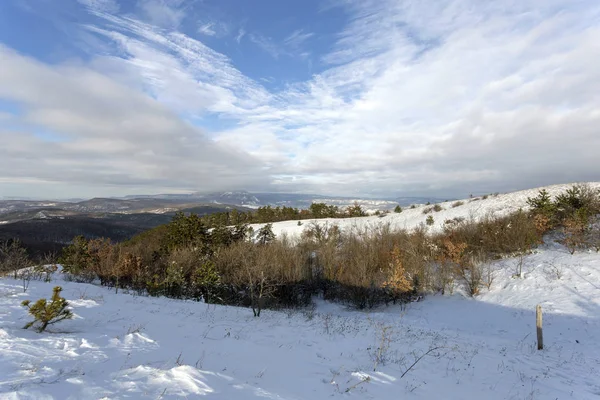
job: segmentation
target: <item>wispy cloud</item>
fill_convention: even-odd
[[[242,39],[246,34],[246,32],[244,28],[240,28],[236,37],[237,38],[235,38],[238,44],[240,43]]]
[[[201,24],[198,29],[198,32],[205,35],[210,36],[216,36],[216,32],[214,28],[214,24],[212,23],[207,23],[205,24]]]
[[[186,14],[184,5],[185,0],[138,0],[137,6],[149,22],[158,26],[173,29],[178,27]]]
[[[310,54],[310,52],[303,50],[303,44],[315,34],[313,33],[306,33],[301,29],[295,31],[279,43],[271,38],[255,33],[249,34],[249,39],[261,49],[266,52],[274,58],[277,59],[281,56],[296,57],[294,58],[306,59]]]
[[[226,23],[218,21],[209,21],[207,22],[200,22],[198,29],[198,33],[208,36],[215,37],[223,37],[229,34],[230,28]]]
[[[252,42],[256,45],[261,49],[266,52],[274,58],[277,59],[280,55],[284,54],[284,49],[273,41],[271,38],[255,33],[252,33],[248,35],[251,42]]]
[[[76,0],[81,4],[87,7],[92,10],[98,11],[105,12],[115,13],[119,11],[120,7],[116,0]]]
[[[284,44],[293,48],[297,48],[305,42],[315,34],[311,32],[305,32],[301,29],[294,31],[294,32],[284,39]]]

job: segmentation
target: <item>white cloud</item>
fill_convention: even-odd
[[[248,117],[249,124],[221,135],[221,141],[243,143],[246,135],[256,135],[259,144],[246,144],[252,153],[278,165],[281,177],[278,184],[291,188],[303,182],[304,187],[343,191],[358,187],[366,191],[424,191],[463,194],[478,188],[502,190],[556,182],[600,178],[593,151],[600,143],[598,117],[600,78],[600,47],[594,38],[600,36],[599,7],[592,1],[573,5],[566,1],[516,3],[507,1],[496,3],[446,1],[433,4],[414,1],[345,2],[351,14],[350,24],[340,35],[334,50],[323,59],[335,65],[310,81],[277,94],[279,102]],[[295,155],[282,161],[279,154],[272,151],[278,144]]]
[[[214,28],[214,24],[212,23],[204,23],[206,24],[201,24],[198,29],[198,32],[205,35],[210,36],[216,36],[217,34]]]
[[[151,23],[164,28],[176,29],[180,24],[186,14],[183,5],[185,0],[138,0],[138,6],[147,20]]]
[[[229,25],[223,22],[217,21],[205,21],[199,23],[198,32],[200,34],[212,37],[223,37],[228,35],[230,31]]]
[[[326,69],[309,79],[272,92],[243,74],[229,58],[186,35],[126,16],[97,12],[109,24],[86,27],[87,31],[108,39],[114,51],[110,56],[94,56],[91,66],[135,90],[142,90],[182,116],[199,119],[207,117],[232,121],[227,129],[218,127],[209,132],[222,147],[243,149],[255,159],[260,159],[273,184],[280,189],[348,193],[428,193],[451,196],[486,191],[501,191],[564,181],[600,179],[596,150],[600,145],[600,42],[600,6],[594,1],[540,0],[483,2],[476,0],[444,0],[432,3],[413,0],[344,0],[330,4],[323,14],[335,11],[330,7],[344,7],[348,22],[331,49],[321,60]],[[251,32],[247,37],[275,58],[287,55],[295,44],[299,48],[313,41],[309,32],[295,31],[279,42]],[[44,106],[29,115],[32,120],[73,133],[85,127],[82,118]],[[126,143],[116,145],[109,133],[115,127],[106,127],[92,116],[96,141],[82,141],[77,149],[87,153],[90,148],[127,148]],[[113,181],[123,180],[119,163],[111,164]],[[142,163],[136,177],[160,173]],[[192,163],[193,156],[177,150],[183,163]],[[57,145],[59,149],[78,159],[75,149]],[[15,152],[26,151],[33,143],[23,142]],[[159,128],[162,123],[150,115],[148,123]],[[236,39],[239,43],[247,33],[240,28]],[[159,151],[162,146],[153,146],[143,151]],[[139,157],[150,157],[141,150]]]
[[[268,37],[256,33],[252,33],[248,35],[251,42],[252,42],[275,59],[278,59],[280,55],[284,54],[284,49],[276,43],[274,42],[272,38]]]
[[[297,48],[305,42],[315,34],[311,32],[305,32],[301,29],[293,31],[289,36],[284,39],[284,44],[293,48]]]
[[[145,188],[152,192],[156,187],[195,190],[225,189],[249,184],[255,187],[265,187],[264,164],[236,148],[213,142],[199,130],[186,123],[159,103],[83,66],[53,66],[40,63],[0,46],[0,98],[19,104],[23,111],[18,117],[19,127],[0,129],[0,139],[4,144],[0,150],[0,168],[3,178],[18,182],[33,179],[65,185],[90,184],[121,186],[124,192],[128,188]],[[41,131],[52,133],[58,140],[48,140],[36,133]]]
[[[240,43],[242,39],[246,34],[246,33],[245,29],[241,28],[240,28],[236,37],[236,40],[238,44]]]
[[[95,11],[104,12],[114,13],[118,12],[120,8],[118,4],[115,0],[76,0],[81,4],[87,7],[91,10]]]

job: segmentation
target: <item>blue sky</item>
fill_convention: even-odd
[[[0,3],[0,135],[0,196],[71,197],[241,189],[373,196],[414,195],[454,196],[515,189],[569,181],[600,180],[596,149],[600,147],[600,3],[590,0],[499,0],[491,3],[477,0],[442,0],[431,3],[413,0],[325,0],[291,1],[269,0],[7,0]]]

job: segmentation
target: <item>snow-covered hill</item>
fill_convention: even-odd
[[[574,185],[572,184],[563,184],[543,187],[504,194],[482,196],[456,201],[437,203],[443,209],[437,212],[433,210],[426,214],[422,211],[433,207],[433,205],[419,205],[414,208],[404,208],[401,213],[390,213],[384,216],[372,216],[356,218],[303,220],[299,226],[297,221],[286,221],[273,223],[273,232],[278,236],[284,233],[292,238],[299,237],[304,230],[313,223],[333,225],[337,225],[343,229],[351,229],[355,228],[362,229],[380,226],[382,224],[389,224],[392,229],[413,229],[421,224],[425,224],[427,217],[432,216],[434,220],[434,224],[428,228],[431,232],[442,231],[445,221],[457,218],[478,219],[488,216],[496,217],[506,215],[516,211],[521,208],[527,209],[527,198],[537,196],[541,189],[546,189],[551,196],[561,193]],[[600,189],[600,182],[589,182],[590,187]],[[263,224],[253,224],[252,226],[255,230],[265,225]],[[464,204],[454,206],[460,203]]]
[[[32,281],[25,294],[20,280],[0,279],[0,399],[176,399],[180,398],[313,400],[333,398],[376,399],[596,399],[600,394],[600,254],[593,252],[570,253],[549,238],[543,246],[521,260],[505,259],[491,264],[496,275],[491,287],[472,300],[458,291],[452,296],[433,295],[406,306],[387,306],[368,312],[348,310],[341,306],[317,300],[315,308],[296,311],[266,311],[256,319],[248,309],[161,298],[141,297],[88,284],[61,281],[59,274],[52,283]],[[20,301],[50,296],[53,285],[63,285],[63,295],[70,301],[75,318],[53,326],[44,334],[21,329],[30,319]],[[433,213],[435,219],[484,215],[488,212],[505,213],[523,206],[526,198],[537,194],[537,189],[494,197]],[[425,219],[422,208],[384,217],[397,222],[397,226],[410,228]],[[544,351],[536,349],[535,306],[540,303],[544,310]],[[514,278],[518,263],[522,261],[523,277]],[[360,220],[378,222],[378,217],[368,217]],[[549,187],[552,194],[565,186]],[[287,223],[275,224],[280,233]]]

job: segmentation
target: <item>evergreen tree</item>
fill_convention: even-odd
[[[274,240],[275,239],[275,235],[273,232],[272,228],[272,224],[267,224],[261,228],[258,232],[257,237],[259,243],[264,245]]]
[[[53,293],[50,304],[48,304],[46,299],[39,299],[35,304],[31,305],[29,300],[22,301],[22,306],[28,308],[30,314],[34,317],[33,321],[25,325],[23,329],[28,329],[37,323],[39,325],[37,329],[40,333],[46,329],[48,325],[56,323],[66,319],[70,319],[74,316],[71,311],[67,309],[69,303],[59,295],[62,290],[61,286],[57,286],[53,289]]]
[[[59,262],[63,266],[63,270],[68,273],[77,274],[86,269],[90,264],[92,260],[88,250],[88,241],[82,236],[78,236],[73,239],[73,243],[63,249]]]

